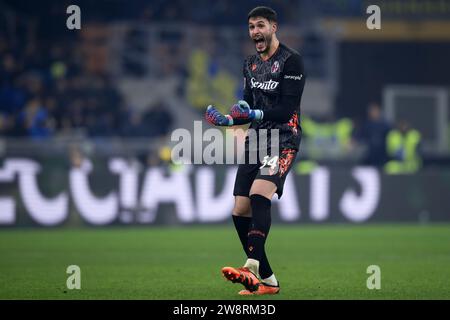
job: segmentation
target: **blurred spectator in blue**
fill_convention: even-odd
[[[24,134],[27,135],[33,139],[42,139],[46,138],[50,136],[53,130],[53,122],[46,108],[42,104],[42,100],[38,97],[33,97],[26,105],[24,110],[19,114],[18,122],[22,129]]]
[[[387,135],[391,129],[391,125],[384,119],[380,105],[372,101],[368,108],[368,118],[364,125],[360,130],[359,139],[368,146],[366,153],[363,159],[363,163],[366,165],[370,165],[380,167],[384,165],[388,159],[386,151],[386,139]]]

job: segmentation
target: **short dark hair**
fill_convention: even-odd
[[[264,6],[258,6],[251,10],[248,15],[248,21],[250,18],[261,17],[266,18],[268,21],[273,22],[277,22],[277,13],[272,8]]]

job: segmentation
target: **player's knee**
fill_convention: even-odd
[[[233,210],[233,215],[240,216],[245,216],[250,217],[252,214],[250,202],[250,198],[237,196],[235,200],[235,202]]]
[[[255,181],[252,186],[250,192],[250,197],[253,195],[259,195],[271,200],[277,189],[276,185],[273,182],[260,179],[261,180],[255,180]]]
[[[233,210],[232,214],[236,216],[251,217],[252,215],[251,209],[250,206],[247,208],[236,206],[235,206]]]

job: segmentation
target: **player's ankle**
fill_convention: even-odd
[[[272,276],[262,279],[262,281],[265,285],[266,284],[273,286],[277,286],[279,285],[277,280],[274,274],[270,275]]]
[[[247,268],[253,273],[257,276],[259,275],[259,261],[254,259],[248,258],[244,266],[245,267]]]

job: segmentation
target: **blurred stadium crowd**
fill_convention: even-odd
[[[0,28],[0,132],[2,136],[17,137],[29,137],[33,139],[42,139],[57,135],[113,136],[118,135],[126,137],[141,136],[151,137],[166,134],[172,120],[170,113],[166,112],[162,105],[143,115],[137,113],[127,105],[108,74],[90,73],[81,64],[81,54],[76,40],[69,41],[56,37],[45,39],[39,36],[39,20],[18,19],[13,22],[14,34],[8,33],[9,28]]]
[[[112,0],[108,1],[77,1],[82,10],[83,31],[79,32],[67,31],[65,8],[72,2],[64,1],[24,2],[4,1],[0,6],[0,136],[14,138],[24,137],[39,140],[55,137],[140,137],[151,138],[166,137],[180,121],[190,121],[185,106],[199,119],[206,105],[213,102],[226,109],[241,95],[241,64],[244,56],[254,51],[247,38],[245,14],[260,2],[254,1],[234,2],[222,0],[216,1],[131,1]],[[367,119],[357,119],[329,112],[317,117],[306,110],[303,120],[303,128],[309,157],[314,160],[355,153],[360,163],[382,166],[391,160],[410,160],[409,170],[416,170],[420,165],[420,133],[405,122],[394,125],[383,118],[381,101],[375,99],[366,107]],[[154,94],[148,89],[148,100],[137,106],[127,94],[120,79],[131,75],[142,81],[146,77],[152,77],[161,83],[173,77],[179,80],[169,95],[178,97],[181,105],[175,107],[162,96],[153,99]],[[304,53],[306,68],[312,79],[325,77],[317,66],[326,64],[321,58],[320,38],[308,33],[286,33],[284,38],[290,45]],[[299,1],[272,1],[267,3],[277,10],[284,25],[298,26]],[[175,25],[183,32],[169,30],[150,42],[156,46],[147,45],[147,39],[153,35],[145,33],[143,26],[161,23]],[[111,67],[109,59],[114,55],[110,38],[119,39],[128,57],[121,60],[119,71]],[[120,39],[116,28],[102,30],[102,26],[116,25],[128,21],[137,26]],[[229,36],[226,31],[215,30],[216,25],[241,27],[242,34]],[[96,49],[91,51],[82,44],[86,42],[87,38]],[[364,152],[353,152],[363,145]],[[102,50],[106,50],[107,59],[103,59]],[[401,170],[394,163],[392,171]],[[97,33],[109,34],[105,39]],[[134,58],[143,53],[144,58]],[[145,58],[149,51],[153,55]],[[145,61],[152,60],[153,65]]]
[[[33,139],[41,139],[57,135],[81,135],[94,136],[149,137],[166,135],[173,122],[172,116],[161,100],[149,111],[143,114],[133,109],[123,97],[108,72],[91,72],[84,66],[82,49],[78,38],[70,36],[65,28],[65,9],[70,2],[46,2],[51,7],[29,2],[3,3],[0,33],[0,131],[1,135],[11,137],[29,137]],[[212,5],[207,1],[199,2],[192,6],[183,1],[153,1],[149,3],[144,1],[133,1],[125,6],[123,1],[111,1],[93,4],[88,1],[80,1],[79,5],[83,8],[83,22],[115,21],[130,19],[135,21],[170,22],[243,23],[238,13],[242,8],[235,3],[224,1],[217,1]],[[288,3],[279,1],[280,13],[288,12]],[[155,51],[159,56],[156,60],[164,58],[164,52]],[[252,7],[254,3],[247,3],[248,8]],[[184,70],[174,70],[180,73]]]

